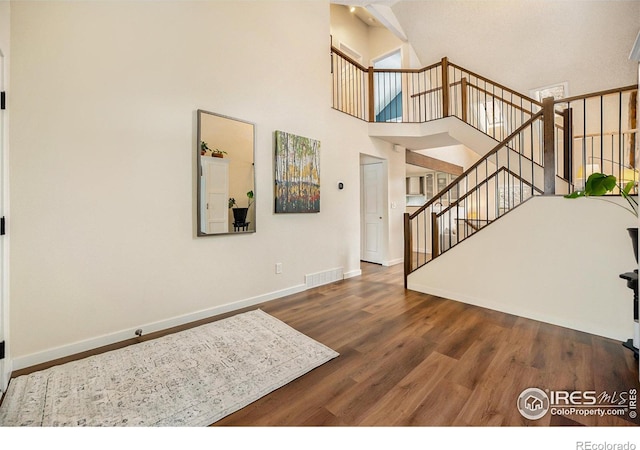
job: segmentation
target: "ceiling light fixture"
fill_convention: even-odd
[[[353,13],[354,13],[356,9],[355,6],[351,6],[350,8],[350,12]]]

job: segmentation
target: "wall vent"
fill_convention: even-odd
[[[317,287],[322,285],[327,284],[344,279],[343,267],[339,267],[341,268],[332,269],[321,272],[310,274],[305,275],[305,284],[307,288]]]

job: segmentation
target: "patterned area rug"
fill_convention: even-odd
[[[234,412],[339,355],[335,352],[260,310],[255,310],[181,332],[12,379],[0,410],[0,426],[206,426]]]

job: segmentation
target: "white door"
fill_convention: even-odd
[[[202,157],[203,164],[205,188],[203,191],[206,202],[206,225],[205,229],[207,234],[225,233],[229,232],[229,210],[228,206],[229,194],[229,173],[228,161],[221,158],[207,157]]]
[[[380,264],[383,262],[384,222],[386,216],[383,199],[384,190],[383,187],[383,163],[375,163],[371,164],[361,165],[362,193],[361,201],[362,205],[362,216],[361,220],[362,226],[361,233],[362,237],[361,250],[361,258],[363,261]]]

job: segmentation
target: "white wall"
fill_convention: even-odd
[[[421,154],[457,165],[462,166],[464,171],[474,164],[480,159],[480,155],[464,145],[460,144],[458,145],[432,148],[419,151]]]
[[[637,219],[630,213],[612,204],[596,199],[582,199],[570,200],[559,197],[535,197],[483,230],[476,236],[461,243],[409,276],[408,285],[411,289],[619,340],[625,340],[633,336],[633,294],[619,274],[633,271],[637,266],[626,227],[637,226]]]
[[[341,43],[358,52],[363,57],[361,63],[364,67],[372,66],[375,59],[401,49],[402,53],[402,67],[422,68],[412,48],[408,43],[402,41],[386,28],[382,27],[371,27],[367,25],[354,14],[350,13],[349,8],[343,5],[331,4],[331,33],[333,40],[333,45],[337,47]]]
[[[362,57],[361,65],[368,66],[372,56],[369,54],[369,27],[356,16],[350,13],[348,7],[344,5],[330,4],[330,32],[332,39],[332,45],[338,47],[342,44],[359,53]]]
[[[140,326],[144,332],[303,289],[304,275],[341,267],[348,276],[359,274],[359,153],[371,153],[389,160],[392,177],[404,166],[404,155],[396,155],[389,144],[370,140],[365,124],[330,109],[329,10],[328,1],[280,2],[17,2],[12,4],[11,24],[12,56],[11,199],[12,203],[11,336],[16,368],[130,336]],[[257,234],[195,238],[195,112],[199,108],[256,123],[256,190]],[[277,129],[321,140],[321,210],[320,214],[273,215],[273,133]],[[392,258],[401,257],[401,241],[389,249]],[[283,274],[275,275],[276,262],[283,264]],[[346,189],[338,191],[337,182],[343,181]]]
[[[437,62],[445,55],[455,63],[527,95],[530,89],[568,81],[571,96],[637,83],[636,66],[627,58],[640,26],[640,1],[524,0],[490,0],[482,1],[434,0],[429,1],[402,1],[395,4],[392,8],[423,64],[427,65]]]

